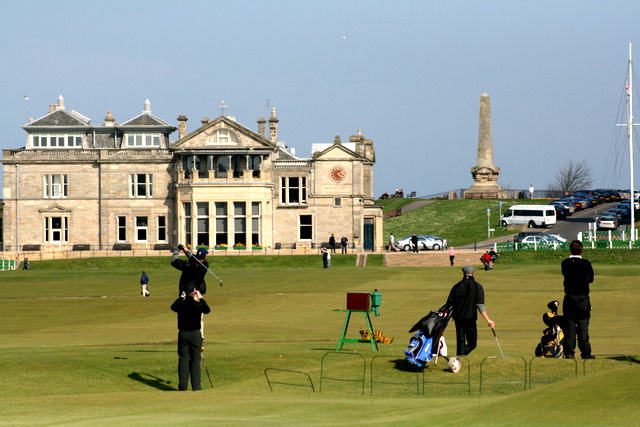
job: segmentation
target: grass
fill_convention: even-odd
[[[176,297],[179,272],[170,267],[168,258],[119,258],[32,262],[32,270],[0,272],[0,425],[190,425],[197,423],[224,425],[503,425],[539,425],[558,423],[578,425],[635,425],[640,415],[640,400],[636,389],[640,376],[639,263],[629,263],[636,255],[625,254],[621,260],[609,254],[593,261],[596,277],[592,290],[593,313],[591,335],[594,354],[627,354],[633,363],[603,357],[589,364],[586,376],[580,359],[578,376],[564,363],[536,366],[534,379],[558,379],[555,384],[537,383],[525,392],[520,385],[487,385],[479,396],[480,366],[485,357],[500,354],[493,336],[480,322],[478,347],[470,356],[471,397],[463,384],[428,384],[426,396],[417,396],[415,384],[396,385],[376,382],[371,396],[371,363],[374,356],[367,344],[345,344],[344,357],[329,354],[324,375],[359,379],[366,363],[365,394],[361,395],[361,383],[324,379],[319,393],[322,356],[335,349],[344,318],[345,293],[379,291],[382,295],[381,316],[372,318],[374,328],[395,339],[392,344],[381,345],[374,364],[374,381],[415,382],[416,375],[401,368],[410,335],[407,331],[422,316],[441,305],[460,275],[459,268],[382,268],[382,256],[370,257],[366,268],[354,267],[356,257],[335,255],[331,270],[321,269],[318,256],[244,257],[214,257],[211,268],[224,280],[223,288],[210,279],[207,299],[213,310],[205,319],[205,357],[215,387],[210,387],[203,369],[203,392],[177,393],[176,317],[168,308]],[[487,310],[496,323],[496,330],[503,352],[530,360],[545,326],[541,320],[548,301],[562,298],[562,281],[557,260],[545,252],[542,260],[519,254],[505,254],[495,270],[477,272],[477,280],[485,286]],[[293,369],[309,374],[317,390],[276,384],[270,392],[263,370],[267,368]],[[425,373],[426,380],[464,381],[465,373],[450,374],[432,363]],[[493,368],[492,378],[522,378],[522,369],[512,362]],[[140,298],[139,276],[143,267],[150,275],[151,298]],[[355,337],[365,318],[353,314],[348,337]],[[455,350],[454,328],[452,323],[445,333],[451,352]],[[281,380],[301,381],[296,373]]]
[[[545,204],[547,200],[536,199],[523,201],[518,199],[508,200],[485,199],[479,200],[454,199],[456,200],[437,200],[432,203],[415,210],[404,213],[401,216],[384,220],[384,236],[393,233],[397,240],[414,233],[419,234],[436,235],[447,239],[449,246],[458,246],[486,240],[487,236],[487,209],[490,209],[489,224],[495,230],[494,237],[501,237],[514,233],[499,225],[500,210],[499,203],[502,202],[502,214],[506,211],[508,207],[514,204]],[[392,199],[385,201],[376,201],[376,203],[384,202],[385,207],[384,212],[400,207],[415,199]]]

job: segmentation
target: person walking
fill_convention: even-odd
[[[341,253],[343,254],[347,254],[348,237],[347,239],[346,236],[343,235],[341,239]]]
[[[571,256],[561,262],[561,268],[564,279],[564,288],[565,296],[563,302],[563,314],[566,321],[564,339],[564,352],[565,358],[574,358],[576,342],[576,335],[582,359],[592,359],[596,358],[591,353],[591,348],[588,331],[590,320],[591,305],[589,296],[590,290],[589,284],[594,281],[594,272],[590,262],[582,258],[583,245],[579,240],[573,240],[570,245]]]
[[[142,273],[140,281],[141,287],[141,293],[143,297],[146,297],[150,295],[150,293],[148,289],[148,286],[149,278],[145,271],[146,270],[142,270]]]
[[[27,257],[25,257],[23,264],[23,270],[30,270],[30,263]]]
[[[179,362],[178,367],[179,383],[178,390],[183,391],[188,390],[189,380],[193,391],[201,390],[201,370],[200,363],[202,352],[202,347],[203,341],[201,329],[201,320],[204,314],[208,314],[211,311],[209,306],[203,298],[201,292],[197,290],[194,290],[183,297],[178,297],[171,306],[171,310],[177,313],[179,334],[178,337],[178,348]]]
[[[335,234],[331,234],[331,236],[329,240],[329,244],[332,253],[335,253],[336,241],[334,235]]]
[[[495,322],[489,318],[484,305],[485,300],[483,287],[474,279],[475,268],[468,265],[463,268],[463,279],[455,285],[451,290],[447,302],[447,306],[453,307],[453,317],[455,324],[456,331],[457,355],[468,355],[477,345],[477,311],[481,314],[491,329],[495,328]]]
[[[450,264],[452,266],[454,266],[455,251],[453,247],[452,246],[449,250],[449,254]]]
[[[418,238],[416,234],[414,233],[411,238],[412,248],[414,253],[419,253],[418,240]]]
[[[209,265],[205,258],[208,252],[205,248],[198,249],[195,255],[193,254],[180,243],[172,255],[171,265],[182,272],[179,283],[179,295],[183,294],[187,295],[197,289],[202,295],[206,294],[206,283],[204,279]],[[183,251],[187,257],[187,261],[179,259],[180,251]]]
[[[323,268],[328,268],[328,262],[327,258],[328,252],[327,248],[323,247],[322,249],[321,247],[321,253],[323,260]]]
[[[397,250],[395,246],[395,239],[393,233],[390,233],[389,242],[389,251],[393,251],[396,252]]]

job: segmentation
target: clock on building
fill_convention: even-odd
[[[330,175],[333,180],[338,182],[343,180],[345,176],[345,172],[343,168],[339,167],[336,167],[331,170]]]

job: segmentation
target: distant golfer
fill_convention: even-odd
[[[148,286],[149,278],[145,271],[146,270],[142,270],[142,273],[140,281],[141,287],[141,293],[143,297],[146,297],[150,295],[150,293],[148,289]]]
[[[195,255],[193,254],[180,243],[172,255],[171,265],[182,272],[179,284],[179,295],[188,295],[197,289],[203,296],[206,292],[206,284],[204,278],[207,272],[209,265],[205,258],[208,253],[206,249],[202,248],[198,249]],[[183,251],[187,257],[187,261],[179,259],[180,251]]]
[[[210,308],[198,290],[195,290],[184,297],[180,297],[172,304],[171,309],[178,314],[178,327],[179,331],[178,340],[178,345],[179,365],[178,369],[179,377],[179,391],[187,391],[190,378],[193,391],[201,390],[201,369],[200,364],[203,340],[201,332],[201,320],[203,315],[211,312]]]
[[[453,317],[456,329],[457,345],[457,355],[468,355],[477,345],[477,311],[479,311],[488,324],[493,330],[495,323],[489,318],[484,306],[484,292],[483,288],[474,278],[475,269],[471,266],[466,266],[462,269],[463,273],[463,279],[452,288],[447,302],[447,306],[453,306]]]

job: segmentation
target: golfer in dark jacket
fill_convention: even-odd
[[[202,248],[198,249],[195,255],[191,253],[188,249],[185,249],[183,245],[179,244],[172,256],[171,265],[175,268],[182,271],[179,284],[179,295],[185,294],[186,295],[197,289],[202,295],[206,294],[206,284],[204,278],[207,272],[209,265],[205,258],[208,253],[206,249]],[[187,257],[187,261],[179,259],[180,251],[183,251]]]
[[[464,275],[462,280],[451,289],[446,306],[453,306],[453,317],[456,329],[457,347],[457,355],[468,355],[477,345],[477,311],[479,311],[488,324],[493,330],[495,323],[489,318],[484,306],[484,292],[483,288],[474,278],[475,269],[471,266],[466,266],[462,269]]]
[[[596,358],[591,353],[591,348],[588,331],[591,307],[589,294],[591,289],[589,285],[594,279],[594,273],[591,263],[581,257],[583,246],[579,240],[573,240],[570,245],[570,257],[562,261],[561,267],[564,278],[564,286],[565,296],[563,302],[563,313],[566,323],[564,334],[564,353],[566,358],[574,357],[577,333],[578,345],[583,359]]]
[[[203,315],[209,313],[210,309],[199,290],[196,290],[184,297],[180,297],[172,304],[171,309],[178,314],[178,327],[179,331],[178,340],[179,368],[178,366],[179,380],[179,391],[185,391],[188,389],[189,379],[191,379],[192,391],[201,390],[201,369],[200,364],[203,340],[201,332],[201,319]]]
[[[419,253],[418,238],[416,234],[414,233],[411,238],[411,241],[414,253]]]

